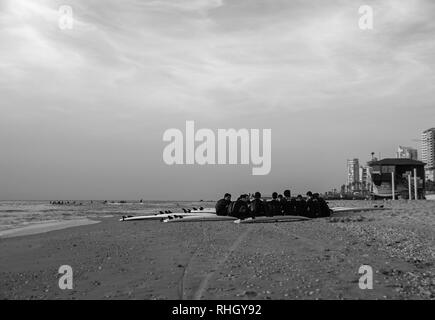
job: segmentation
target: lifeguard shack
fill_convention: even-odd
[[[370,169],[370,178],[372,185],[372,194],[374,198],[393,198],[393,193],[395,199],[424,199],[425,191],[425,173],[424,169],[425,163],[417,160],[398,158],[388,158],[377,161],[368,162]]]

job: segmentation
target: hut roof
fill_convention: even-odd
[[[402,158],[387,158],[377,161],[373,161],[369,163],[370,166],[379,165],[398,165],[423,166],[427,164],[423,162],[417,160]]]

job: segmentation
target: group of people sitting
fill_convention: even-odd
[[[262,200],[260,192],[256,192],[252,198],[247,194],[243,194],[235,201],[231,201],[231,194],[227,193],[217,202],[215,207],[217,215],[224,216],[232,216],[239,219],[252,218],[260,216],[292,215],[309,217],[310,218],[327,217],[331,215],[331,210],[325,200],[317,193],[307,192],[305,200],[300,194],[296,198],[291,196],[290,190],[285,190],[283,196],[273,192],[272,199],[268,201]]]

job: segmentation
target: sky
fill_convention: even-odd
[[[295,195],[309,190],[321,192],[340,187],[346,180],[346,159],[359,158],[362,164],[369,159],[371,151],[382,157],[393,157],[399,145],[418,147],[421,131],[435,126],[435,2],[431,0],[331,0],[327,1],[297,0],[75,0],[0,0],[0,200],[28,199],[138,199],[183,200],[216,199],[226,192],[235,194],[258,191],[268,194],[290,188]],[[219,129],[236,128],[272,129],[271,173],[263,176],[253,176],[249,165],[167,165],[161,156],[167,144],[162,138],[166,129],[177,128],[184,131],[186,121],[191,121],[199,128]],[[369,4],[374,10],[373,30],[360,30],[358,8]],[[73,9],[73,29],[59,28],[59,8],[64,4]]]

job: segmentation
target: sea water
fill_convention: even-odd
[[[146,201],[142,202],[136,201],[119,202],[115,201],[76,201],[74,205],[73,203],[60,205],[56,204],[50,204],[50,201],[0,201],[0,232],[5,230],[26,227],[39,224],[44,224],[89,218],[93,219],[115,217],[120,217],[124,215],[145,215],[157,213],[161,210],[170,210],[174,212],[182,212],[182,208],[189,208],[202,206],[207,207],[215,205],[206,202],[172,201]]]

